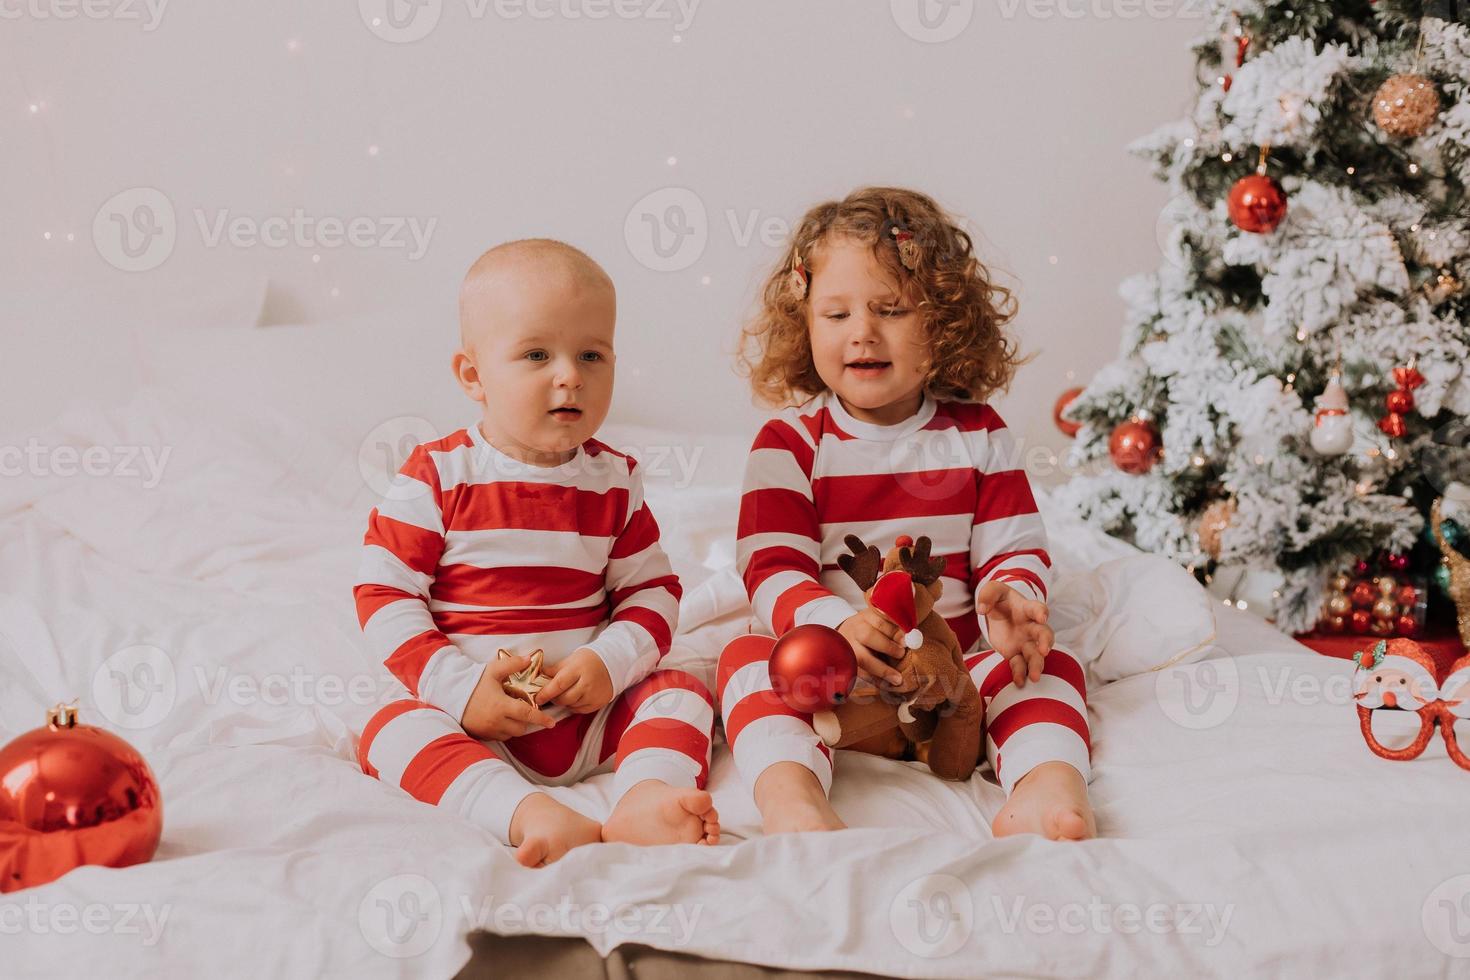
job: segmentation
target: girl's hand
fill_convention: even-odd
[[[555,665],[543,667],[543,672],[552,678],[535,697],[538,705],[554,702],[578,714],[595,712],[609,704],[613,696],[613,687],[609,673],[601,658],[591,648],[583,647]]]
[[[898,626],[872,608],[867,607],[845,620],[838,628],[838,632],[844,636],[852,647],[857,660],[860,675],[875,683],[884,681],[891,685],[902,684],[902,675],[882,657],[897,659],[903,655],[902,632]]]
[[[1046,654],[1050,651],[1054,637],[1052,629],[1047,625],[1048,611],[1045,603],[1027,598],[1003,582],[992,581],[986,584],[977,595],[976,611],[985,616],[989,643],[1008,660],[1016,686],[1024,686],[1027,679],[1038,681],[1042,675]]]

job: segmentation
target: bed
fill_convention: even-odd
[[[988,828],[1003,795],[990,777],[944,785],[914,765],[840,753],[833,805],[852,827],[841,833],[764,838],[724,744],[717,745],[710,783],[726,829],[720,847],[583,847],[548,869],[523,870],[482,831],[360,774],[354,759],[355,734],[392,686],[361,646],[349,590],[381,459],[438,409],[349,422],[355,403],[384,389],[314,373],[319,413],[259,393],[294,390],[302,356],[259,355],[276,368],[247,382],[217,370],[219,355],[241,364],[240,337],[223,334],[151,351],[138,389],[121,404],[82,407],[19,437],[41,448],[106,446],[107,471],[67,475],[52,461],[0,479],[0,742],[38,725],[48,704],[78,698],[84,720],[121,733],[147,756],[163,787],[165,832],[154,861],[124,870],[82,868],[46,886],[0,896],[5,976],[451,976],[468,964],[475,934],[581,937],[600,955],[628,943],[702,958],[796,969],[914,976],[1470,975],[1470,776],[1454,767],[1437,741],[1420,761],[1394,764],[1371,755],[1360,740],[1344,661],[1317,656],[1256,618],[1196,593],[1163,603],[1206,609],[1206,633],[1181,651],[1148,648],[1162,598],[1130,580],[1131,549],[1047,510],[1061,594],[1102,597],[1133,631],[1116,632],[1159,669],[1116,670],[1090,692],[1099,840],[1063,845],[1024,836],[993,840]],[[619,426],[608,440],[671,460],[648,492],[688,591],[671,663],[709,676],[722,644],[747,626],[733,572],[733,518],[745,441]],[[554,793],[594,816],[607,808],[610,776]]]

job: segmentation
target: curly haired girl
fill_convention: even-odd
[[[886,549],[899,535],[928,536],[947,582],[936,608],[954,630],[985,709],[985,755],[1009,798],[991,825],[996,836],[1029,831],[1054,839],[1084,839],[1097,834],[1088,797],[1090,742],[1082,666],[1073,655],[1054,646],[1046,605],[1050,562],[1041,518],[1006,425],[985,400],[1006,388],[1023,359],[1003,328],[1014,314],[1014,300],[975,256],[970,237],[930,197],[910,190],[874,187],[813,207],[801,220],[783,260],[765,281],[759,312],[745,329],[742,361],[759,399],[782,410],[759,430],[747,463],[738,528],[737,563],[758,620],[777,637],[799,624],[820,623],[838,630],[851,643],[864,679],[881,687],[901,681],[893,663],[903,652],[901,627],[865,605],[862,593],[838,565],[848,533]],[[772,690],[767,668],[771,641],[732,643],[721,657],[718,685],[726,736],[769,832],[841,828],[843,824],[829,802],[834,763],[807,715],[789,708]]]

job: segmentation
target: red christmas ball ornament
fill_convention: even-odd
[[[1413,606],[1417,604],[1419,597],[1417,587],[1411,584],[1405,584],[1400,586],[1395,598],[1398,604],[1404,606]]]
[[[1408,569],[1410,562],[1409,555],[1401,553],[1391,553],[1385,556],[1384,560],[1385,566],[1392,570],[1401,572]]]
[[[1378,421],[1378,428],[1383,432],[1393,438],[1401,438],[1407,433],[1407,425],[1404,415],[1391,412]]]
[[[1371,622],[1371,618],[1367,609],[1357,609],[1351,614],[1350,621],[1351,628],[1353,633],[1364,634],[1368,632]]]
[[[1426,380],[1422,374],[1412,365],[1401,367],[1395,367],[1392,373],[1398,387],[1410,391],[1424,384]]]
[[[1139,419],[1132,419],[1117,426],[1112,432],[1109,443],[1110,456],[1117,467],[1125,473],[1140,475],[1148,472],[1162,455],[1158,429],[1150,422]]]
[[[1069,420],[1063,417],[1064,410],[1082,393],[1083,389],[1079,387],[1074,387],[1066,390],[1060,395],[1055,404],[1053,416],[1056,427],[1069,438],[1074,437],[1081,427],[1080,423]]]
[[[1371,583],[1367,581],[1359,581],[1353,586],[1350,596],[1353,606],[1360,608],[1369,608],[1376,601],[1377,593]]]
[[[1414,616],[1407,614],[1402,614],[1397,618],[1395,626],[1395,631],[1397,635],[1407,637],[1413,637],[1417,635],[1419,631],[1419,622]]]
[[[98,727],[78,724],[74,707],[60,706],[49,712],[47,725],[21,735],[0,750],[0,893],[47,883],[84,864],[123,867],[147,861],[155,854],[162,831],[162,800],[155,778],[142,756],[123,739]]]
[[[847,639],[834,629],[820,624],[808,624],[788,630],[773,646],[769,661],[770,679],[775,692],[793,710],[810,713],[831,708],[844,702],[854,686],[857,676],[856,658]]]
[[[1359,577],[1367,575],[1371,566],[1367,559],[1359,559],[1355,562],[1354,569],[1354,575]]]
[[[1255,173],[1242,178],[1233,185],[1228,197],[1228,210],[1231,220],[1244,231],[1255,233],[1268,233],[1275,230],[1287,214],[1287,197],[1281,185],[1273,178],[1261,173]]]
[[[1413,410],[1415,404],[1412,392],[1406,389],[1396,389],[1388,393],[1385,398],[1385,405],[1388,412],[1393,413],[1404,414]]]

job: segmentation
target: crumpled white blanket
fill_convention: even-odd
[[[917,766],[840,753],[834,803],[853,830],[767,839],[723,745],[718,747],[711,782],[727,833],[720,847],[583,847],[549,869],[524,870],[478,829],[361,775],[353,759],[355,734],[392,685],[360,646],[349,590],[372,490],[358,465],[359,447],[324,440],[300,421],[255,410],[181,403],[166,391],[147,391],[124,410],[73,415],[35,437],[40,448],[108,446],[106,475],[26,474],[0,479],[0,742],[40,724],[47,703],[78,698],[84,719],[121,733],[147,756],[163,787],[165,836],[153,862],[124,870],[82,868],[47,886],[0,896],[0,971],[7,976],[449,976],[466,961],[468,930],[584,936],[601,952],[625,942],[798,969],[838,968],[912,977],[1031,976],[1465,974],[1470,950],[1470,859],[1464,846],[1470,782],[1436,744],[1417,763],[1387,763],[1363,747],[1348,694],[1349,663],[1315,656],[1254,618],[1223,606],[1203,660],[1150,670],[1148,649],[1090,692],[1099,839],[1082,845],[990,836],[989,823],[1003,799],[989,778],[943,785]],[[649,492],[689,593],[675,660],[704,670],[745,621],[741,605],[721,582],[738,487],[726,480]],[[1049,514],[1058,566],[1057,608],[1137,612],[1108,624],[1073,622],[1100,662],[1159,612],[1121,576],[1099,578],[1088,570],[1129,555],[1128,548]],[[607,776],[555,794],[593,815],[607,807]],[[141,450],[168,457],[152,486]]]

